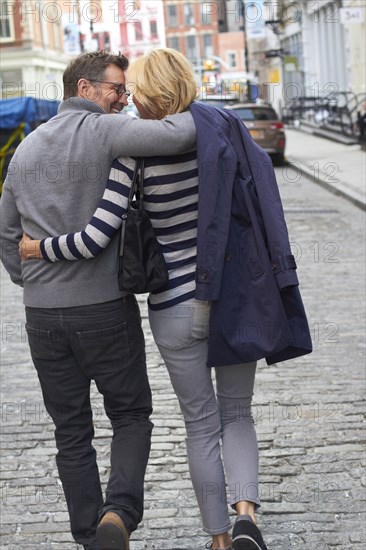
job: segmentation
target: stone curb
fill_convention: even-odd
[[[330,175],[319,170],[319,177],[315,177],[314,171],[310,170],[306,165],[291,156],[286,158],[287,164],[297,170],[300,165],[302,173],[314,182],[336,195],[341,196],[362,210],[366,212],[366,202],[349,188],[345,182],[330,183],[324,180]]]

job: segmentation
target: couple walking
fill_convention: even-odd
[[[23,286],[27,333],[32,357],[38,375],[46,408],[55,423],[56,461],[69,512],[72,535],[86,550],[129,549],[129,537],[142,519],[144,477],[150,449],[152,407],[139,309],[135,297],[119,290],[117,278],[118,232],[126,209],[136,157],[145,157],[144,202],[170,272],[167,286],[149,295],[149,316],[152,333],[166,365],[183,414],[186,427],[189,468],[205,532],[212,536],[212,550],[266,549],[254,515],[260,503],[258,485],[258,449],[251,408],[257,359],[265,357],[270,364],[312,351],[277,187],[269,158],[253,142],[236,116],[195,102],[196,84],[189,61],[175,50],[159,49],[137,59],[130,67],[127,79],[142,120],[116,115],[127,105],[126,72],[129,63],[124,56],[100,52],[86,53],[71,61],[64,74],[64,99],[56,116],[29,135],[20,145],[11,161],[0,204],[1,227],[0,232],[1,258],[14,283]],[[90,396],[90,381],[95,380],[113,429],[110,474],[105,495],[102,494],[93,441],[94,432]],[[238,514],[232,534],[227,502]],[[249,324],[257,327],[257,338],[243,337]],[[211,379],[210,367],[216,367],[216,390]]]

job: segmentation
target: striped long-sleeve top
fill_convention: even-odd
[[[152,309],[163,309],[177,304],[194,297],[195,287],[198,197],[198,168],[196,151],[176,157],[155,157],[145,158],[144,188],[144,206],[150,218],[165,258],[169,275],[169,282],[165,287],[150,294],[148,303]],[[41,241],[41,251],[44,258],[50,262],[93,258],[103,251],[122,224],[122,215],[126,212],[135,163],[134,159],[121,157],[113,162],[105,191],[91,220],[84,230],[55,237],[46,238]]]

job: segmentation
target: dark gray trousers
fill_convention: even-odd
[[[151,395],[146,369],[144,341],[139,310],[135,297],[130,295],[124,298],[103,304],[57,309],[26,308],[27,330],[31,354],[41,385],[45,406],[55,425],[55,438],[58,451],[56,460],[68,507],[72,533],[75,541],[89,550],[99,550],[95,537],[98,520],[107,510],[112,510],[119,514],[129,532],[135,530],[143,515],[143,483],[150,447],[152,424],[149,419],[152,410]],[[90,393],[91,380],[95,380],[96,385],[104,400],[104,407],[112,425],[113,437],[111,448],[111,470],[104,500],[102,495],[95,450],[92,444],[94,433]]]

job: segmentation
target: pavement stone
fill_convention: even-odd
[[[309,550],[360,550],[365,548],[365,409],[364,236],[364,212],[353,204],[317,185],[302,173],[299,179],[293,166],[276,168],[293,248],[297,261],[302,293],[308,315],[314,343],[314,354],[271,366],[261,361],[258,368],[254,402],[254,413],[260,450],[260,487],[262,503],[258,518],[269,550],[286,550],[298,548]],[[1,505],[1,547],[5,550],[74,550],[78,548],[70,536],[65,503],[54,460],[53,426],[44,408],[38,383],[27,346],[21,290],[12,284],[2,268],[0,281],[1,313],[2,416]],[[154,398],[154,429],[151,455],[146,478],[146,512],[142,523],[131,539],[131,550],[202,550],[208,538],[203,532],[190,481],[186,457],[184,427],[167,373],[149,332],[145,296],[139,298],[146,338],[148,367]],[[95,441],[103,484],[108,476],[110,432],[100,397],[94,387],[93,397],[96,434]]]
[[[345,198],[363,210],[366,210],[366,187],[365,183],[366,169],[366,157],[365,150],[358,144],[345,146],[320,136],[315,136],[304,129],[287,128],[286,133],[287,138],[286,159],[296,168],[297,174],[304,174],[328,190]]]

